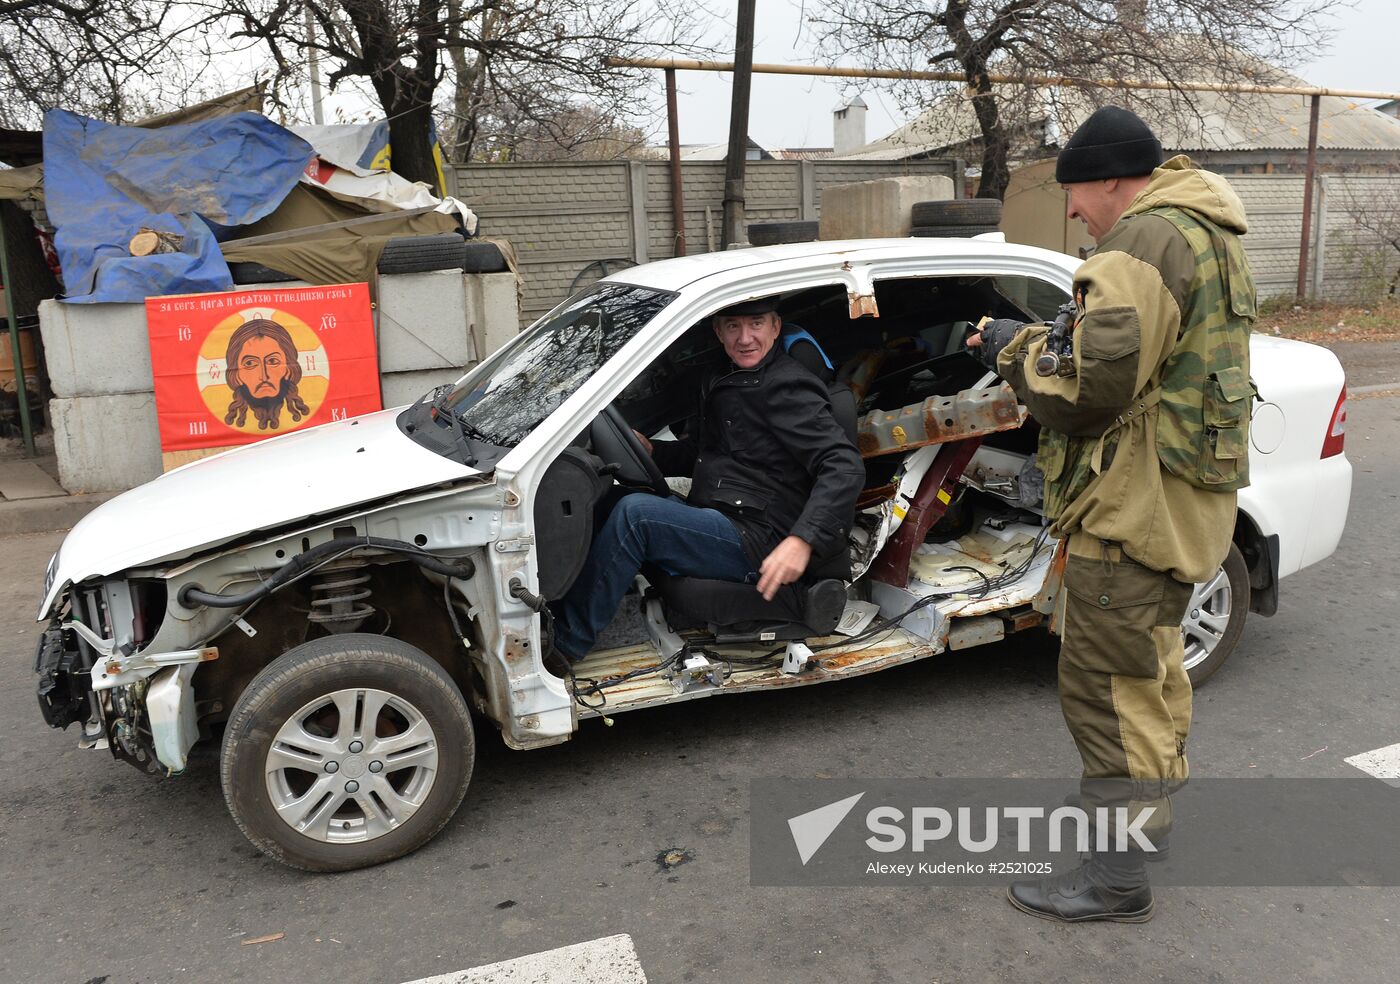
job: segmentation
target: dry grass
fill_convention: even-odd
[[[1325,303],[1310,303],[1299,308],[1287,303],[1264,303],[1254,327],[1259,332],[1317,342],[1338,341],[1383,341],[1400,340],[1400,301],[1389,297],[1373,305],[1366,306]]]

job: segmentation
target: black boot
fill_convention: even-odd
[[[1008,891],[1008,899],[1016,908],[1042,918],[1071,923],[1088,921],[1147,922],[1152,916],[1154,903],[1146,872],[1144,852],[1138,850],[1092,855],[1086,863],[1060,875],[1032,882],[1013,882]]]

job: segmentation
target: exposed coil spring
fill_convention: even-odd
[[[372,595],[369,575],[364,569],[366,564],[357,564],[329,572],[309,586],[313,597],[308,619],[325,627],[330,631],[353,629],[376,611],[364,601]]]

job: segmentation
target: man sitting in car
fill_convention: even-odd
[[[571,664],[587,654],[600,630],[611,620],[636,574],[646,565],[671,575],[750,583],[768,601],[784,586],[800,579],[815,559],[824,560],[845,549],[865,473],[859,452],[832,413],[826,385],[777,344],[783,325],[771,299],[736,304],[714,316],[713,328],[730,362],[728,369],[702,381],[700,411],[681,440],[652,442],[638,434],[665,476],[692,476],[688,501],[638,492],[624,496],[604,523],[572,588],[554,606],[554,649]]]

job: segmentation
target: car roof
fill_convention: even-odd
[[[1037,247],[1006,243],[997,233],[995,238],[897,238],[809,242],[704,253],[641,264],[610,275],[603,282],[625,283],[676,292],[703,279],[717,277],[726,282],[741,280],[747,275],[784,269],[839,268],[843,263],[895,259],[965,259],[974,264],[979,260],[1017,258],[1047,262],[1071,272],[1082,263],[1079,259]]]

